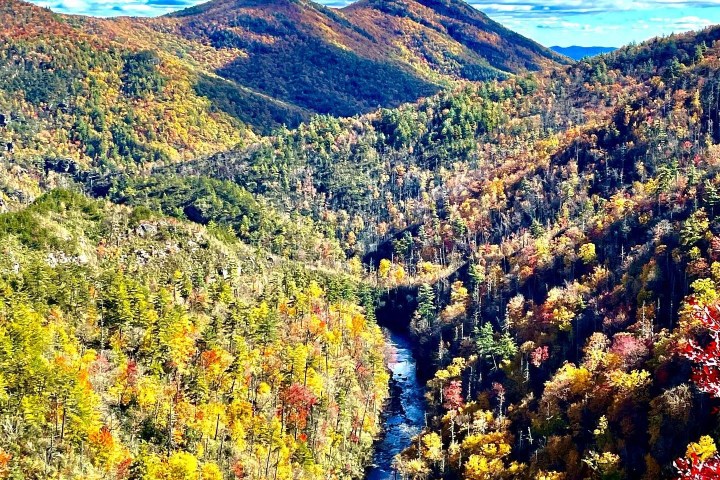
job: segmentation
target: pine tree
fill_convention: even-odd
[[[428,284],[423,284],[419,287],[418,298],[418,306],[415,315],[414,321],[416,329],[421,332],[431,327],[434,323],[436,316],[435,293],[433,287]]]

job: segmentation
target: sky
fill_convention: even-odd
[[[569,46],[573,45],[618,47],[631,42],[639,42],[656,36],[698,29],[715,24],[720,24],[720,0],[683,1],[677,0],[468,0],[471,4],[505,26],[548,46]],[[50,8],[57,12],[101,16],[133,15],[138,16],[156,16],[203,2],[196,0],[32,0],[37,4]],[[332,7],[340,7],[349,4],[351,0],[317,0]]]

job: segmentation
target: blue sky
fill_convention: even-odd
[[[720,0],[684,1],[680,0],[513,0],[469,0],[471,4],[508,27],[546,45],[620,46],[633,41],[641,41],[655,36],[701,28],[714,24],[720,24]],[[162,14],[202,2],[194,0],[32,0],[37,4],[48,7],[59,12],[103,16],[127,15],[150,16]],[[319,0],[324,4],[337,7],[349,4],[350,0]]]

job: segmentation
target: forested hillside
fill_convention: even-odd
[[[331,9],[307,0],[234,0],[210,2],[172,14],[163,28],[174,28],[185,37],[199,40],[221,50],[229,48],[242,50],[243,54],[216,71],[222,77],[315,113],[349,116],[373,110],[381,106],[394,106],[432,94],[457,79],[481,80],[506,77],[511,73],[533,70],[565,61],[563,57],[528,39],[506,29],[464,2],[457,0],[406,0],[358,1],[342,9]]]
[[[160,19],[98,19],[62,16],[13,0],[0,1],[0,138],[4,146],[0,168],[0,478],[237,479],[361,478],[383,424],[381,412],[389,394],[385,337],[378,324],[410,333],[427,393],[427,427],[394,462],[401,479],[701,479],[718,477],[720,288],[720,27],[653,40],[569,65],[455,0],[362,1],[338,12],[306,1],[216,1]],[[299,60],[295,49],[317,53]],[[332,115],[369,111],[347,119]]]
[[[0,1],[0,121],[2,150],[18,159],[44,155],[58,156],[102,168],[139,170],[229,149],[285,125],[293,127],[317,113],[351,115],[419,99],[461,79],[496,78],[562,61],[561,57],[528,40],[504,29],[477,13],[468,15],[463,3],[422,7],[421,13],[446,25],[453,18],[452,31],[465,32],[457,39],[448,34],[447,27],[415,25],[412,30],[422,29],[413,41],[397,35],[404,24],[375,23],[370,34],[345,11],[329,9],[311,2],[284,0],[266,2],[220,0],[161,19],[102,19],[58,15],[20,0]],[[415,43],[426,36],[453,58],[408,51],[407,42]],[[409,21],[402,12],[394,12],[403,23]],[[366,17],[355,7],[353,15]]]
[[[3,0],[0,4],[0,136],[2,147],[0,154],[18,164],[43,156],[69,159],[99,168],[136,168],[140,165],[176,161],[219,151],[255,137],[239,122],[227,115],[214,112],[210,101],[196,93],[193,85],[197,76],[192,64],[169,54],[125,41],[116,41],[105,35],[96,35],[79,26],[81,19],[56,15],[46,10],[15,0]]]
[[[379,414],[387,392],[388,377],[384,365],[384,337],[360,303],[371,304],[371,295],[351,272],[311,270],[298,263],[273,259],[261,251],[238,242],[234,235],[216,224],[206,228],[158,216],[143,208],[133,210],[91,200],[78,193],[56,189],[19,212],[0,214],[0,455],[1,478],[165,479],[282,478],[359,478],[379,426]]]
[[[677,478],[678,467],[710,471],[718,465],[711,436],[717,427],[715,353],[717,286],[717,180],[719,28],[696,34],[659,39],[561,69],[460,88],[409,106],[348,120],[319,117],[295,131],[282,132],[247,149],[181,166],[182,175],[212,175],[231,180],[283,208],[314,218],[334,231],[347,255],[364,256],[374,281],[388,291],[383,309],[389,323],[405,320],[419,343],[420,366],[428,378],[428,398],[432,413],[430,427],[398,461],[398,469],[408,478]],[[116,200],[140,203],[145,193],[133,185],[132,194],[119,195]]]

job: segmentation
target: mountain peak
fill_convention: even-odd
[[[463,0],[360,0],[342,10],[348,19],[365,30],[381,36],[390,24],[395,31],[408,32],[392,42],[402,42],[407,50],[415,51],[420,58],[442,59],[448,69],[455,69],[456,75],[475,80],[483,80],[489,78],[488,68],[501,72],[514,72],[537,69],[555,63],[567,63],[567,59],[531,40],[507,29]],[[459,46],[461,54],[448,54],[453,49],[457,52]]]
[[[0,37],[7,36],[23,36],[30,37],[51,34],[57,34],[68,33],[71,29],[63,20],[62,16],[54,13],[50,10],[23,0],[0,0]]]
[[[226,13],[238,10],[248,9],[269,10],[286,8],[291,7],[312,7],[316,5],[310,0],[211,0],[211,1],[190,7],[167,15],[169,17],[188,17],[216,13]]]
[[[463,0],[359,0],[348,5],[344,9],[349,10],[363,8],[373,8],[390,11],[398,14],[403,13],[403,9],[413,9],[424,8],[437,12],[441,11],[447,14],[453,13],[457,15],[473,15],[486,16],[482,12]]]

